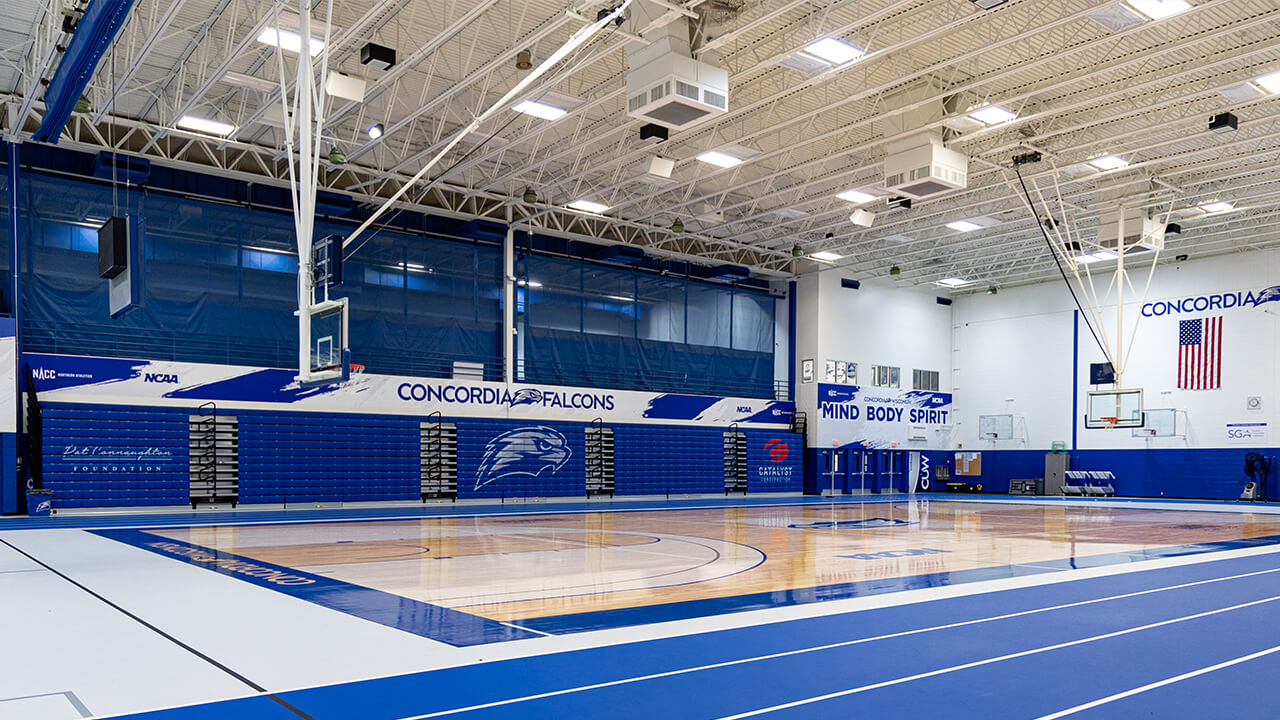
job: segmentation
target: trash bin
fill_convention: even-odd
[[[50,516],[53,511],[52,505],[53,495],[52,491],[46,490],[28,490],[26,494],[28,511],[28,516]]]

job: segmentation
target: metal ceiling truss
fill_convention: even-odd
[[[582,49],[567,72],[533,87],[531,98],[550,90],[577,98],[564,117],[552,122],[508,115],[489,122],[444,160],[440,171],[405,196],[415,210],[504,221],[509,207],[518,225],[562,236],[638,245],[658,254],[708,263],[735,263],[772,277],[793,272],[792,246],[840,253],[839,272],[879,274],[897,263],[899,284],[914,286],[955,274],[984,285],[1034,282],[1057,275],[1037,228],[1007,184],[1011,155],[1039,149],[1047,162],[1023,169],[1040,182],[1056,171],[1070,213],[1087,222],[1118,196],[1144,196],[1152,206],[1175,196],[1179,207],[1229,195],[1241,211],[1186,220],[1177,250],[1205,254],[1276,244],[1280,235],[1277,94],[1227,99],[1218,91],[1280,69],[1280,8],[1271,0],[1193,0],[1190,9],[1163,19],[1107,30],[1087,17],[1115,0],[1014,0],[984,12],[967,0],[783,0],[748,3],[740,12],[709,18],[704,0],[645,0],[661,7],[649,27],[620,29]],[[346,163],[326,166],[320,186],[372,204],[390,196],[480,111],[517,82],[516,53],[551,48],[596,15],[605,0],[346,0],[336,7],[329,66],[358,71],[357,49],[368,40],[399,47],[401,57],[390,71],[367,74],[364,102],[333,101],[326,114],[326,142],[343,151]],[[273,50],[255,39],[274,16],[274,0],[139,0],[133,16],[90,86],[91,113],[74,115],[63,142],[85,150],[112,149],[199,171],[279,185],[288,183],[284,132],[272,122],[281,94],[230,86],[223,80],[228,71],[278,81]],[[730,112],[650,146],[636,137],[641,122],[625,115],[625,45],[681,17],[694,27],[694,54],[726,68],[731,78]],[[881,195],[886,142],[924,129],[944,130],[937,117],[904,133],[896,119],[907,110],[945,106],[948,117],[990,102],[1017,112],[1015,121],[962,134],[946,129],[949,146],[971,155],[968,188],[919,201],[907,212],[878,207],[874,228],[856,229],[846,219],[852,207],[834,194],[862,187]],[[52,0],[34,0],[28,24],[0,52],[0,71],[17,70],[5,101],[8,132],[24,138],[41,118],[41,83],[58,59],[61,17]],[[842,38],[868,52],[846,67],[804,74],[780,65],[821,35]],[[237,126],[227,139],[197,135],[174,128],[183,114],[216,117]],[[749,151],[747,162],[727,170],[704,165],[693,156],[726,145]],[[1098,154],[1121,154],[1133,164],[1109,173],[1068,171]],[[946,222],[979,216],[997,217],[1001,224],[961,236],[943,228]],[[1234,136],[1207,133],[1207,115],[1235,111],[1242,121]],[[655,179],[645,172],[655,151],[677,162],[672,180]],[[611,206],[605,216],[571,212],[562,205],[586,197]],[[377,141],[364,133],[375,122],[386,126]],[[524,188],[534,189],[538,202],[522,202]],[[490,145],[475,148],[501,125]]]

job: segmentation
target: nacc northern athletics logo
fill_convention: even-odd
[[[1147,303],[1142,306],[1141,312],[1144,317],[1149,317],[1227,309],[1238,307],[1256,307],[1264,303],[1280,301],[1280,285],[1268,287],[1256,293],[1252,291],[1219,293],[1172,300]]]
[[[552,475],[561,468],[572,455],[563,434],[547,426],[527,426],[504,432],[488,442],[477,473],[476,490],[499,479],[519,475],[537,477],[548,471]]]

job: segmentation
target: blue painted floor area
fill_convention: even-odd
[[[473,665],[276,694],[315,720],[399,720],[424,717],[529,718],[603,717],[616,718],[840,717],[947,718],[1040,717],[1280,645],[1280,564],[1275,553],[1222,560],[663,639]],[[1262,688],[1263,701],[1247,695],[1280,667],[1280,653],[1236,666],[1237,671],[1210,672],[1088,709],[1086,717],[1274,717],[1280,692]],[[127,716],[152,720],[188,720],[233,717],[249,720],[299,717],[269,697],[258,697]]]

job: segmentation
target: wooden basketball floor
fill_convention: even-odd
[[[1060,503],[958,502],[926,499],[837,505],[826,503],[757,507],[552,513],[523,516],[490,515],[359,522],[203,526],[144,531],[103,532],[108,536],[165,554],[194,562],[251,581],[255,571],[217,566],[215,558],[289,573],[302,579],[268,585],[370,619],[387,596],[420,604],[424,612],[394,619],[394,626],[457,645],[526,638],[528,633],[551,634],[614,627],[1120,563],[1218,549],[1220,545],[1280,537],[1280,517],[1246,512],[1217,513]],[[433,614],[436,607],[460,612]],[[469,617],[496,621],[477,624]]]

